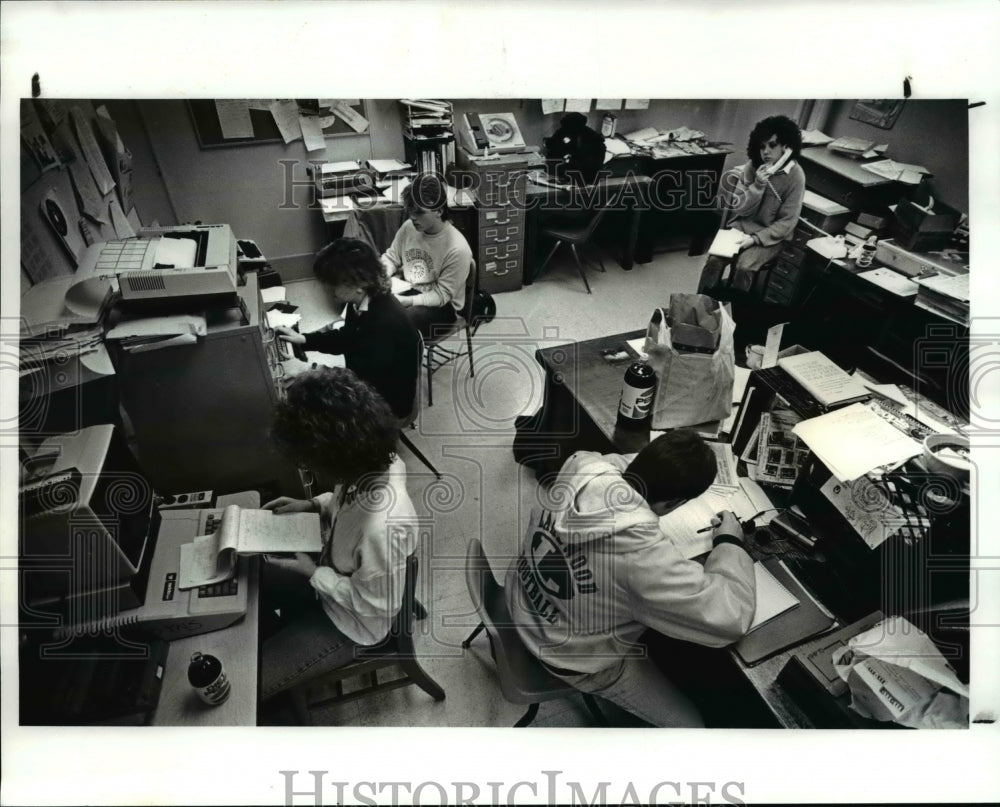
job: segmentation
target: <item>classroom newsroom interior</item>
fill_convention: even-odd
[[[755,626],[737,641],[697,657],[746,708],[730,725],[798,728],[968,726],[973,476],[969,459],[969,113],[966,100],[560,100],[518,99],[249,101],[42,99],[21,101],[21,273],[20,348],[19,643],[21,724],[261,725],[284,721],[317,725],[538,726],[645,725],[601,698],[587,699],[540,664],[467,577],[473,540],[481,543],[497,586],[519,553],[532,506],[555,506],[546,493],[561,465],[576,450],[628,455],[664,431],[684,427],[698,431],[717,458],[717,478],[706,493],[660,519],[678,563],[703,563],[715,550],[705,526],[720,509],[737,513],[756,576]],[[497,315],[463,320],[441,345],[460,355],[442,365],[421,360],[414,428],[403,428],[400,447],[420,535],[414,581],[390,637],[394,649],[342,680],[305,682],[280,715],[260,700],[263,557],[238,553],[238,519],[276,496],[313,497],[312,475],[278,451],[271,437],[272,417],[288,383],[305,369],[344,361],[322,353],[295,354],[274,336],[276,324],[294,324],[303,333],[328,325],[335,313],[311,271],[315,254],[333,239],[353,235],[382,253],[404,220],[405,186],[419,172],[439,173],[449,185],[447,216],[472,248],[469,288],[492,296]],[[744,289],[730,270],[702,298],[695,295],[722,221],[715,202],[726,173],[747,163],[747,135],[771,115],[793,120],[804,142],[785,174],[801,169],[806,185],[799,216]],[[657,372],[651,418],[622,417],[626,370],[643,360]],[[195,653],[218,657],[230,684],[225,703],[205,705],[187,678]],[[207,535],[228,566],[211,582],[191,583],[190,549]],[[581,128],[605,150],[594,165],[574,151]],[[927,659],[925,667],[897,664],[899,654]],[[712,383],[681,388],[707,372]],[[481,621],[488,635],[465,641]]]

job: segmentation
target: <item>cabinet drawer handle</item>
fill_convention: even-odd
[[[504,243],[510,240],[510,236],[509,235],[501,237],[498,237],[495,239],[496,243]]]

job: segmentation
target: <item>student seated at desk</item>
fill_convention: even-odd
[[[416,514],[406,489],[406,466],[396,453],[398,426],[385,402],[372,387],[344,368],[324,368],[297,375],[287,386],[285,399],[278,404],[272,430],[276,442],[291,458],[312,470],[321,489],[331,490],[309,501],[280,497],[263,505],[277,513],[320,512],[325,530],[325,546],[317,561],[303,552],[292,558],[267,557],[263,590],[266,637],[262,641],[261,696],[264,701],[304,680],[352,662],[357,647],[378,644],[388,635],[393,618],[401,607],[407,557],[417,549]],[[275,610],[280,609],[280,618],[275,625]]]
[[[417,381],[419,340],[417,332],[402,306],[391,293],[378,256],[373,249],[361,240],[342,238],[329,244],[318,253],[314,262],[314,273],[335,304],[346,303],[346,315],[343,327],[334,329],[329,326],[304,335],[283,326],[275,329],[280,338],[303,346],[307,350],[344,356],[346,366],[371,385],[383,396],[398,419],[408,416],[413,406]]]
[[[747,148],[748,162],[727,172],[721,179],[717,202],[722,211],[721,228],[738,230],[744,234],[739,253],[732,259],[710,255],[703,269],[698,289],[702,293],[709,293],[720,281],[726,266],[732,263],[734,274],[732,287],[747,292],[751,287],[754,274],[780,252],[783,241],[791,237],[797,224],[802,207],[805,189],[805,176],[797,161],[802,145],[800,128],[790,119],[781,115],[766,118],[758,122],[750,134]]]
[[[552,487],[552,498],[561,506],[534,511],[520,554],[507,571],[505,593],[514,624],[527,647],[553,674],[581,690],[607,699],[656,726],[702,726],[700,712],[650,660],[640,641],[647,629],[694,643],[720,648],[739,639],[750,626],[755,606],[753,562],[743,547],[742,525],[732,513],[721,513],[713,534],[713,548],[704,565],[685,558],[661,531],[658,518],[708,490],[716,475],[715,455],[695,431],[677,430],[661,435],[636,455],[575,453],[567,460]]]
[[[434,335],[434,326],[447,326],[453,324],[465,305],[466,283],[473,258],[471,250],[465,238],[447,219],[448,214],[446,185],[441,178],[433,174],[421,174],[403,190],[402,201],[408,218],[398,230],[390,246],[381,259],[389,277],[399,272],[413,288],[397,295],[397,299],[406,308],[411,320],[426,339]]]

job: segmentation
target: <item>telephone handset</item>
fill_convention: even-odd
[[[791,157],[793,152],[790,148],[785,147],[781,156],[770,166],[769,173],[773,175],[779,171],[784,167]]]

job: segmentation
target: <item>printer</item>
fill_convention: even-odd
[[[81,256],[76,274],[77,280],[66,293],[66,306],[72,312],[81,314],[91,310],[96,302],[105,298],[109,287],[118,294],[121,308],[149,312],[187,307],[193,304],[234,304],[237,298],[237,245],[229,224],[199,225],[143,228],[135,238],[97,243],[87,248]]]

